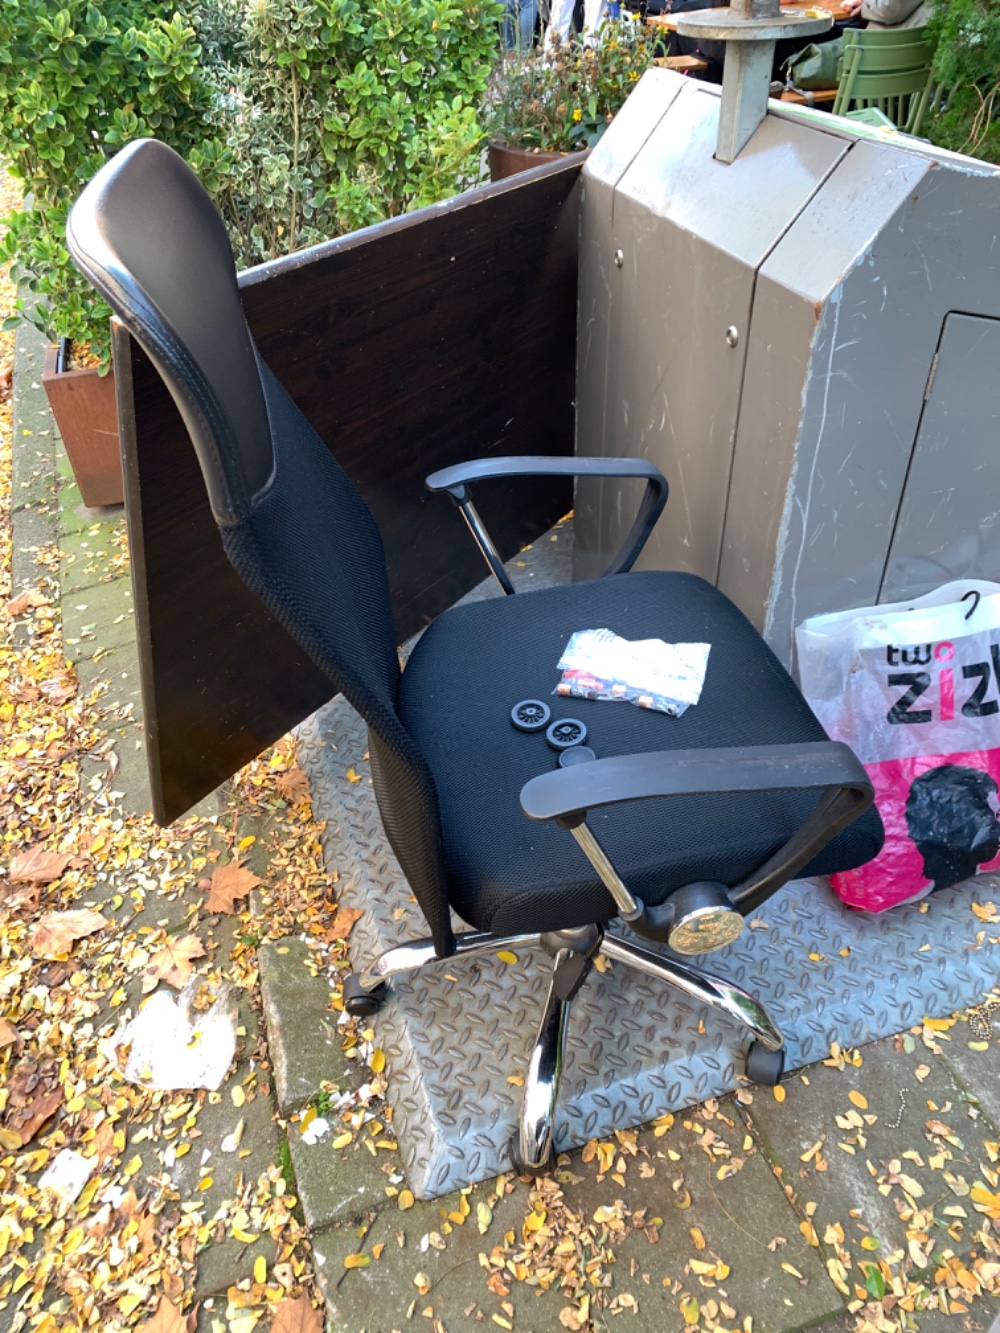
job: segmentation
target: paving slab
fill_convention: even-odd
[[[54,518],[49,514],[27,506],[16,515],[16,522],[13,528],[11,585],[14,592],[36,584],[48,574],[48,569],[36,557],[38,551],[54,542],[57,536],[57,530]]]
[[[1000,1305],[997,1301],[984,1299],[976,1302],[972,1310],[948,1314],[935,1310],[906,1313],[902,1333],[1000,1333]],[[863,1317],[860,1313],[846,1315],[820,1325],[812,1333],[856,1333]]]
[[[56,468],[51,428],[33,429],[27,425],[28,413],[22,408],[18,415],[18,427],[21,432],[18,448],[12,454],[12,485],[11,504],[12,512],[28,506],[50,505],[53,499],[56,476]],[[25,436],[23,431],[31,429],[31,436]]]
[[[136,633],[129,579],[120,576],[112,580],[97,582],[88,588],[62,594],[64,641],[68,656],[73,660],[92,656],[98,649],[102,652],[135,643]]]
[[[604,1239],[592,1252],[605,1252],[606,1302],[628,1301],[596,1314],[597,1325],[621,1312],[635,1333],[659,1333],[686,1327],[681,1305],[693,1299],[713,1307],[725,1327],[736,1327],[750,1314],[757,1333],[777,1333],[818,1324],[845,1309],[814,1250],[793,1230],[785,1253],[801,1276],[792,1276],[767,1249],[774,1237],[788,1234],[796,1219],[764,1156],[756,1148],[734,1104],[724,1102],[662,1132],[648,1129],[613,1146],[611,1169],[601,1174],[599,1156],[583,1162],[579,1153],[569,1154],[557,1174],[564,1234],[616,1213],[623,1220],[621,1241],[617,1225],[594,1224],[593,1232]],[[497,1315],[518,1330],[553,1333],[566,1327],[560,1316],[574,1302],[555,1284],[545,1291],[516,1279],[516,1246],[508,1246],[509,1268],[484,1269],[482,1261],[508,1238],[519,1241],[535,1200],[550,1200],[545,1188],[531,1196],[528,1183],[510,1177],[468,1190],[465,1224],[448,1226],[462,1199],[457,1193],[401,1212],[389,1201],[366,1229],[341,1227],[314,1238],[314,1248],[331,1318],[337,1330],[385,1333],[404,1327],[412,1301],[421,1316],[428,1307],[450,1333],[478,1328]],[[343,1257],[359,1252],[372,1257],[367,1268],[345,1269]],[[485,1236],[477,1230],[478,1208],[490,1202],[492,1217]],[[697,1276],[691,1260],[707,1269],[724,1262],[725,1277]],[[413,1282],[416,1274],[424,1273],[432,1285],[422,1298]],[[507,1288],[486,1285],[491,1271],[498,1271]]]
[[[142,700],[137,645],[133,642],[100,653],[96,661],[94,656],[80,659],[75,665],[81,689],[88,693],[100,684],[101,692],[97,703],[98,711],[107,716],[114,715],[112,722],[131,722],[141,732]]]
[[[340,1222],[354,1223],[384,1203],[390,1174],[398,1170],[398,1157],[385,1154],[374,1157],[357,1141],[342,1149],[334,1149],[331,1145],[336,1128],[315,1143],[307,1142],[299,1132],[297,1123],[289,1124],[288,1143],[305,1221],[312,1231],[318,1232]]]
[[[779,1104],[770,1092],[757,1089],[745,1114],[802,1220],[810,1218],[824,1259],[838,1259],[845,1265],[847,1285],[865,1287],[861,1265],[875,1257],[889,1260],[894,1269],[920,1281],[922,1271],[908,1246],[916,1226],[914,1207],[928,1214],[926,1232],[936,1240],[931,1255],[946,1247],[967,1257],[983,1219],[967,1202],[968,1187],[981,1180],[980,1163],[990,1160],[985,1144],[998,1138],[995,1124],[972,1104],[945,1059],[911,1036],[903,1050],[904,1038],[892,1039],[864,1048],[861,1067],[814,1065],[784,1083],[785,1100]],[[945,1207],[965,1207],[967,1219],[944,1213]],[[878,1242],[872,1249],[864,1246],[865,1237]]]
[[[947,1066],[973,1105],[978,1106],[995,1126],[1000,1126],[1000,1071],[998,1067],[998,1052],[1000,1048],[1000,1025],[992,1026],[992,1037],[984,1043],[978,1033],[971,1030],[966,1020],[960,1019],[951,1030],[935,1034],[942,1053],[940,1058]]]
[[[151,809],[134,609],[130,575],[122,572],[124,522],[120,505],[94,511],[83,506],[62,441],[56,441],[55,454],[58,489],[59,548],[61,553],[59,577],[66,654],[76,667],[81,690],[87,693],[100,686],[101,694],[96,711],[99,722],[114,744],[115,767],[86,757],[81,766],[82,779],[92,787],[107,784],[122,794],[122,805],[128,813],[143,815]]]
[[[35,550],[55,542],[59,533],[55,491],[56,441],[54,425],[41,381],[41,373],[46,343],[42,335],[31,325],[22,325],[16,334],[13,385],[12,567],[11,574],[13,592],[36,583],[49,571],[35,560]]]
[[[123,576],[121,568],[121,549],[114,541],[118,528],[117,520],[111,523],[101,520],[98,527],[91,516],[83,532],[66,525],[74,520],[73,510],[64,507],[61,513],[61,527],[60,550],[62,554],[59,577],[66,592],[71,594]]]
[[[479,1204],[494,1196],[490,1187],[478,1186],[467,1196],[471,1212],[464,1225],[442,1235],[447,1212],[460,1207],[457,1193],[430,1203],[418,1203],[406,1213],[387,1205],[365,1226],[340,1226],[313,1238],[313,1255],[331,1326],[339,1333],[389,1333],[409,1327],[408,1319],[418,1315],[422,1327],[432,1316],[441,1319],[449,1333],[483,1328],[483,1319],[502,1311],[499,1297],[489,1291],[479,1257],[501,1241],[504,1231],[517,1229],[530,1209],[527,1186],[518,1182],[511,1194],[495,1205],[488,1234],[481,1236],[475,1222]],[[567,1303],[549,1292],[540,1298],[552,1315],[551,1328],[560,1328],[557,1311]],[[344,1258],[360,1253],[370,1257],[369,1268],[346,1269]],[[422,1298],[413,1278],[422,1272],[430,1280],[430,1288]],[[514,1326],[519,1329],[544,1328],[551,1325],[520,1321]],[[384,1246],[377,1260],[371,1258],[375,1247]],[[532,1302],[539,1300],[529,1289],[523,1295]],[[430,1307],[434,1314],[425,1318],[423,1312]],[[430,1243],[432,1232],[441,1242]]]
[[[330,1009],[330,985],[321,975],[315,975],[307,965],[314,955],[301,940],[287,938],[277,942],[266,941],[259,946],[258,957],[263,1005],[274,1059],[276,1090],[279,1109],[284,1116],[301,1108],[320,1092],[322,1083],[346,1077],[345,1060],[341,1041],[336,1032],[337,1014]]]

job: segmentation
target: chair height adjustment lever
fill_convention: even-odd
[[[554,964],[551,985],[553,994],[560,1000],[567,1003],[573,999],[586,980],[592,968],[594,958],[600,950],[604,935],[602,928],[596,925],[580,927],[545,933],[539,938],[541,947],[554,958]]]
[[[585,982],[593,966],[592,960],[584,954],[569,954],[557,963],[552,973],[552,988],[555,995],[566,1004],[573,999]]]

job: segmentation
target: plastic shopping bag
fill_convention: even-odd
[[[795,631],[802,691],[831,738],[849,744],[869,772],[886,832],[886,844],[877,858],[858,869],[833,876],[832,882],[841,899],[852,907],[878,912],[1000,865],[1000,584],[959,580],[916,600],[811,618]]]

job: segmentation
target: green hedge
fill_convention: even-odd
[[[226,220],[239,265],[244,267],[453,194],[477,174],[482,132],[476,116],[498,48],[499,0],[181,0],[176,6],[148,0],[84,0],[4,0],[0,7],[0,143],[32,206],[4,220],[9,230],[0,245],[0,262],[11,261],[13,278],[42,299],[32,318],[48,335],[88,344],[106,368],[110,360],[108,310],[72,267],[64,242],[66,215],[80,189],[115,151],[136,138],[155,136],[176,148],[198,172]]]
[[[1000,161],[1000,4],[995,0],[938,0],[928,31],[929,38],[936,44],[935,73],[950,94],[947,109],[932,120],[926,133],[939,145],[996,163]]]

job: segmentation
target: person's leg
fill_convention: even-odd
[[[533,43],[538,0],[504,0],[504,14],[502,22],[503,42],[507,50],[529,51]]]
[[[584,30],[587,34],[596,32],[604,20],[608,6],[608,0],[585,0],[584,15]]]
[[[520,50],[526,52],[531,50],[533,44],[538,15],[538,0],[519,0],[520,5],[519,20],[519,28]]]
[[[563,44],[568,42],[570,34],[574,4],[574,0],[551,0],[550,16],[545,36],[545,44],[547,48],[551,46],[552,39],[557,36]]]
[[[518,0],[504,0],[504,10],[501,22],[501,34],[504,47],[508,51],[514,49],[517,38],[514,20],[515,10]]]

